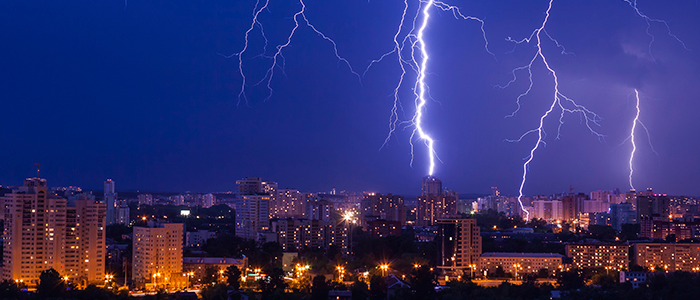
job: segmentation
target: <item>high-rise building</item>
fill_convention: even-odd
[[[575,194],[572,193],[568,195],[561,198],[562,204],[563,220],[570,222],[574,220],[578,219],[580,213],[584,213],[584,202],[589,196],[583,193]]]
[[[665,218],[669,217],[670,213],[670,201],[669,197],[665,194],[653,194],[650,189],[644,194],[639,193],[636,197],[637,220],[640,220],[644,217],[650,217],[659,216]]]
[[[216,203],[216,198],[213,194],[210,193],[202,195],[201,200],[201,206],[205,208],[209,208],[215,205]]]
[[[447,191],[443,190],[441,181],[435,177],[431,176],[427,176],[422,179],[422,195],[417,198],[417,217],[416,224],[420,226],[432,226],[438,218],[448,218],[453,216],[456,214],[458,193],[450,190]]]
[[[444,191],[443,190],[442,181],[434,176],[427,176],[422,179],[421,194],[423,196],[438,196],[443,195]]]
[[[277,196],[278,184],[275,182],[267,181],[263,180],[259,177],[248,177],[236,181],[237,189],[236,194],[251,195],[265,194],[271,196],[273,200]]]
[[[117,198],[117,194],[115,191],[115,182],[111,179],[107,179],[104,183],[104,201],[106,205],[106,221],[107,225],[111,225],[116,223],[117,209],[116,202]]]
[[[636,211],[631,203],[622,203],[618,204],[610,204],[610,216],[612,225],[611,226],[617,230],[621,230],[623,224],[630,224],[637,223],[636,216]]]
[[[107,207],[105,203],[99,203],[95,201],[94,196],[83,194],[69,198],[66,213],[65,267],[63,275],[84,286],[90,283],[100,282],[104,277],[106,269],[105,255],[106,229],[105,231]]]
[[[332,214],[334,210],[333,203],[328,201],[322,200],[316,201],[311,201],[306,204],[306,209],[305,216],[307,219],[316,220],[330,221],[332,218]]]
[[[100,282],[104,279],[105,265],[105,222],[106,204],[97,203],[91,195],[80,195],[73,197],[68,201],[47,192],[46,179],[30,178],[24,181],[24,185],[0,197],[0,206],[4,207],[3,271],[0,277],[4,280],[16,280],[32,285],[38,284],[39,275],[42,271],[52,268],[76,283],[83,285]]]
[[[563,220],[563,210],[562,201],[556,200],[535,200],[531,202],[532,206],[531,215],[530,217],[533,218],[542,219],[548,222],[553,222],[559,220],[559,221]]]
[[[462,218],[457,219],[439,219],[436,221],[438,228],[438,268],[448,272],[457,272],[472,268],[479,264],[482,247],[480,229],[477,225],[476,219]]]
[[[236,227],[235,235],[241,237],[248,239],[254,239],[257,237],[257,233],[269,229],[269,211],[270,195],[244,195],[238,194],[235,199]]]
[[[186,279],[182,276],[183,264],[183,250],[184,228],[183,224],[179,223],[161,223],[150,221],[146,227],[133,227],[133,234],[132,280],[136,286],[151,286],[156,289],[160,287],[179,287],[183,286]]]
[[[129,225],[131,220],[130,219],[130,208],[125,200],[121,200],[123,201],[119,201],[119,203],[117,211],[116,223],[118,224]]]
[[[301,193],[295,189],[279,189],[277,197],[273,204],[271,204],[270,213],[272,217],[283,218],[295,217],[298,218],[304,215],[306,200],[305,194]]]

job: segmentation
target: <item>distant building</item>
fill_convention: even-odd
[[[111,225],[116,223],[117,209],[116,202],[117,198],[117,194],[115,191],[115,183],[111,179],[107,179],[104,183],[104,200],[106,204],[106,224]]]
[[[436,222],[438,229],[438,268],[448,272],[460,272],[479,264],[482,247],[480,232],[480,228],[478,227],[475,219],[459,218],[461,219],[438,219]]]
[[[117,212],[116,221],[117,224],[129,225],[131,221],[130,218],[130,209],[126,201],[122,200],[123,201],[118,201],[120,202],[116,212]]]
[[[563,220],[563,210],[562,201],[556,200],[535,200],[531,202],[532,208],[530,217],[533,218],[542,219],[548,222],[552,223],[558,220],[560,221]]]
[[[216,203],[216,198],[213,194],[210,193],[202,195],[201,200],[201,206],[205,208],[209,208],[215,205]]]
[[[132,270],[132,281],[138,286],[150,286],[155,288],[162,287],[179,287],[184,286],[185,279],[182,275],[183,265],[183,251],[184,225],[181,223],[160,223],[149,221],[147,227],[133,227],[133,247]]]
[[[571,243],[565,245],[566,256],[572,258],[573,262],[572,266],[579,269],[588,268],[610,268],[613,270],[627,270],[629,267],[629,245],[616,243],[615,244],[607,243]]]
[[[180,206],[185,205],[185,196],[183,195],[176,195],[172,197],[173,205]]]
[[[147,205],[151,206],[154,205],[153,196],[150,194],[140,194],[137,196],[138,200],[138,204],[141,205]]]
[[[632,263],[649,269],[651,271],[664,271],[673,272],[677,271],[692,272],[696,272],[700,271],[700,244],[684,243],[635,243],[632,247],[633,251],[632,258]]]
[[[556,271],[562,268],[564,258],[561,254],[549,253],[506,253],[490,252],[488,253],[483,253],[480,258],[479,270],[486,271],[491,274],[495,273],[497,268],[500,267],[507,273],[516,274],[520,275],[538,273],[541,269],[545,269],[550,276]]]
[[[584,201],[587,200],[588,196],[582,193],[576,194],[572,193],[568,195],[561,198],[562,205],[563,219],[565,221],[570,222],[578,219],[580,213],[584,213]]]
[[[105,265],[105,247],[106,205],[97,203],[91,195],[74,196],[70,202],[48,193],[46,180],[38,178],[27,178],[23,185],[0,197],[0,207],[4,208],[3,260],[4,265],[0,279],[23,282],[31,286],[38,283],[39,276],[42,271],[52,268],[76,283],[82,285],[99,282],[104,279]]]

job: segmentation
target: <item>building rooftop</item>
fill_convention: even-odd
[[[480,256],[485,257],[550,257],[554,258],[559,257],[563,257],[563,255],[555,253],[520,253],[500,252],[491,252],[487,253],[484,253]]]

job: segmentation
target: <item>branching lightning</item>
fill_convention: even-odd
[[[243,100],[248,104],[248,99],[246,93],[246,89],[248,85],[248,80],[245,74],[243,66],[243,55],[248,51],[249,45],[249,36],[256,27],[258,27],[265,44],[260,54],[254,57],[261,57],[270,60],[271,62],[264,76],[254,86],[265,84],[268,94],[265,101],[271,98],[274,92],[271,86],[275,73],[276,68],[280,68],[281,72],[284,73],[285,67],[285,59],[282,51],[290,45],[295,34],[299,28],[301,23],[313,31],[323,39],[329,42],[332,46],[335,56],[339,63],[344,63],[348,68],[352,74],[356,76],[361,84],[361,78],[359,74],[354,71],[349,61],[339,54],[336,42],[317,29],[308,19],[306,15],[306,5],[303,0],[299,0],[300,10],[295,13],[292,18],[295,24],[286,39],[285,43],[277,45],[274,54],[270,55],[267,54],[267,47],[269,42],[265,34],[263,26],[259,19],[260,13],[265,10],[269,10],[269,0],[265,0],[261,5],[261,0],[257,0],[253,10],[252,19],[251,23],[244,36],[244,44],[242,49],[238,52],[228,55],[218,54],[226,58],[238,57],[238,71],[242,79],[241,87],[238,97],[238,105]]]
[[[376,63],[380,62],[390,55],[395,54],[401,69],[399,79],[393,91],[393,104],[389,120],[389,131],[382,146],[383,147],[387,144],[396,130],[398,124],[414,128],[409,139],[411,154],[411,166],[414,159],[414,148],[413,141],[417,139],[423,142],[427,148],[429,159],[428,175],[434,174],[436,160],[439,160],[434,147],[434,140],[424,129],[423,118],[426,108],[429,89],[426,78],[429,55],[425,38],[425,31],[429,23],[430,15],[430,9],[434,8],[451,13],[456,19],[476,21],[480,23],[480,28],[483,38],[485,51],[495,58],[494,54],[489,50],[483,20],[479,18],[463,14],[459,8],[441,1],[432,0],[422,1],[414,18],[410,30],[402,37],[409,7],[408,0],[404,0],[404,6],[398,28],[393,38],[394,46],[392,50],[384,54],[378,59],[371,61],[363,75]],[[398,113],[401,104],[399,95],[407,74],[407,68],[412,69],[416,75],[413,88],[415,112],[410,120],[401,122]]]
[[[672,33],[671,29],[667,21],[648,17],[647,15],[640,11],[637,5],[637,0],[622,0],[629,4],[633,9],[637,15],[645,21],[647,25],[646,30],[646,34],[650,37],[650,41],[648,47],[648,52],[652,60],[655,61],[655,59],[652,53],[652,45],[655,41],[655,37],[650,31],[652,22],[662,24],[666,28],[668,35],[672,37],[682,45],[685,50],[691,51],[679,37]]]
[[[604,136],[596,131],[592,126],[598,126],[601,119],[598,115],[563,94],[560,90],[560,86],[559,79],[556,72],[551,66],[547,60],[542,48],[542,35],[543,33],[560,48],[562,49],[562,53],[566,53],[561,45],[546,32],[545,28],[549,19],[553,1],[554,0],[550,0],[546,11],[544,20],[539,28],[535,29],[529,37],[517,41],[509,38],[507,40],[518,44],[535,42],[536,53],[532,58],[527,65],[516,68],[511,72],[513,77],[508,83],[500,88],[506,88],[517,80],[517,72],[526,70],[528,74],[529,82],[528,88],[516,98],[517,109],[510,116],[515,116],[521,106],[520,100],[529,94],[533,86],[532,67],[539,58],[544,66],[552,76],[554,85],[552,93],[552,102],[548,109],[540,116],[538,127],[526,132],[516,139],[506,141],[513,142],[520,142],[527,136],[531,134],[537,134],[537,140],[534,146],[530,150],[523,165],[523,170],[521,182],[519,188],[518,202],[522,211],[525,213],[526,220],[529,220],[529,213],[524,207],[522,200],[524,186],[527,178],[529,167],[534,158],[535,153],[539,149],[540,145],[546,146],[546,133],[544,129],[545,119],[557,109],[560,110],[556,139],[561,138],[561,127],[564,123],[563,118],[566,113],[578,113],[588,129],[601,140]]]

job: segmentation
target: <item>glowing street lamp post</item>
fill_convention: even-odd
[[[388,269],[388,264],[383,264],[378,267],[382,270],[382,275],[383,277],[387,276],[385,274]]]

